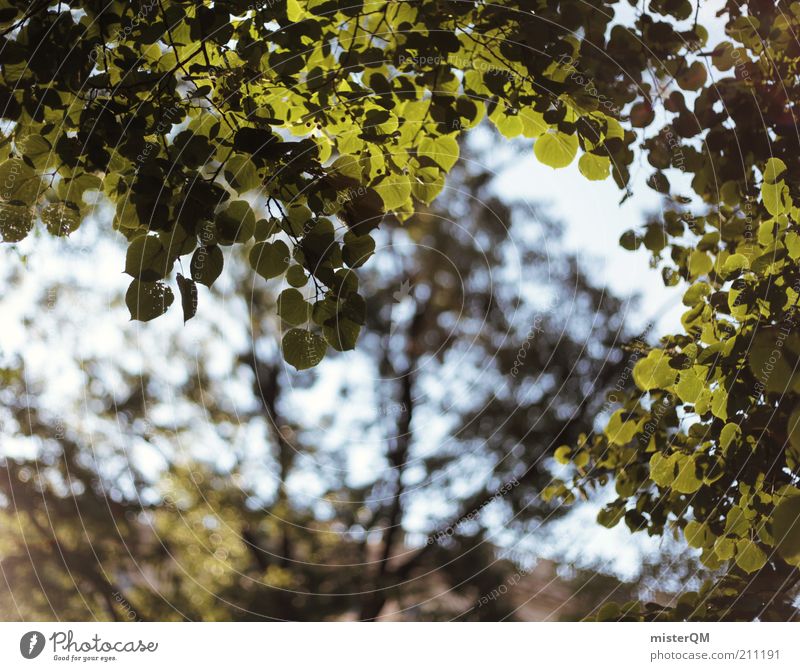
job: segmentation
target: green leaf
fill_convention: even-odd
[[[379,183],[374,185],[374,189],[378,194],[382,200],[386,211],[396,210],[405,205],[411,194],[411,186],[408,178],[402,175],[390,175]]]
[[[618,445],[626,445],[633,437],[638,429],[638,423],[629,419],[624,419],[624,411],[620,409],[613,413],[605,429],[605,433],[611,443]]]
[[[414,198],[425,204],[430,204],[441,192],[445,184],[445,176],[443,172],[436,168],[421,168],[416,174],[414,179],[411,183],[411,188]]]
[[[207,247],[203,246],[197,248],[192,257],[190,265],[190,272],[193,280],[210,288],[222,272],[224,261],[223,253],[217,245]]]
[[[75,231],[79,226],[81,222],[81,213],[77,206],[70,202],[60,202],[47,205],[41,212],[41,219],[46,226],[50,234],[57,236],[66,236]]]
[[[693,368],[689,368],[680,372],[680,378],[678,383],[675,387],[676,392],[681,401],[685,403],[694,404],[700,396],[704,388],[705,380],[705,375],[701,375],[698,371]]]
[[[764,181],[769,184],[775,184],[780,181],[782,181],[782,176],[786,173],[787,167],[785,163],[781,159],[775,158],[771,158],[767,160],[763,174]]]
[[[296,328],[292,328],[283,336],[282,347],[284,359],[298,370],[304,370],[318,365],[325,355],[327,345],[324,339],[316,333]]]
[[[783,393],[787,391],[800,391],[800,370],[795,370],[791,360],[800,355],[800,335],[791,332],[788,337],[781,333],[775,328],[763,328],[754,337],[747,353],[749,366],[759,386],[768,392]],[[777,345],[780,339],[782,346]]]
[[[725,533],[731,535],[742,537],[746,536],[750,530],[750,526],[747,514],[743,508],[739,506],[732,506],[726,515]]]
[[[270,279],[279,276],[285,272],[290,262],[290,254],[288,246],[283,241],[279,240],[273,243],[267,242],[256,243],[250,251],[249,260],[252,268],[259,274],[266,279]]]
[[[741,569],[748,573],[752,573],[762,568],[767,563],[767,556],[755,541],[748,540],[736,541],[736,551],[735,562]]]
[[[662,349],[652,349],[647,356],[636,363],[633,370],[634,381],[639,388],[644,391],[655,389],[665,389],[671,387],[674,382],[678,372],[670,366],[669,357]]]
[[[525,128],[525,123],[517,112],[508,108],[504,105],[498,104],[495,110],[490,116],[491,121],[493,122],[500,133],[506,138],[510,139],[518,136],[524,132]]]
[[[597,613],[596,620],[599,622],[607,622],[619,620],[622,616],[622,611],[618,603],[608,602],[601,606]]]
[[[597,516],[597,520],[600,525],[609,528],[614,528],[625,515],[625,506],[624,502],[616,501],[609,504],[600,510]]]
[[[308,280],[308,276],[302,266],[298,265],[293,265],[287,270],[286,279],[290,286],[297,288],[307,285]]]
[[[674,455],[665,456],[657,451],[651,458],[649,463],[650,467],[650,477],[659,487],[667,488],[671,486],[675,478],[676,456]]]
[[[197,245],[196,235],[182,226],[178,225],[169,230],[159,231],[158,236],[166,252],[168,258],[173,260],[190,253],[194,251]]]
[[[327,341],[332,347],[338,351],[345,351],[354,349],[357,342],[361,327],[359,324],[341,315],[337,315],[334,319],[330,320],[323,325],[323,332]]]
[[[689,273],[691,277],[696,277],[707,274],[713,268],[713,261],[707,253],[699,250],[694,250],[689,257],[688,267]]]
[[[240,193],[259,188],[262,184],[262,180],[259,175],[256,167],[248,157],[240,154],[234,154],[225,162],[225,176],[230,185]]]
[[[254,236],[256,241],[260,242],[264,241],[280,230],[280,220],[276,218],[272,217],[268,219],[261,219],[256,222]]]
[[[577,154],[578,146],[578,139],[576,135],[569,135],[557,131],[543,134],[534,142],[534,152],[539,161],[546,165],[556,169],[565,167],[569,165]]]
[[[642,241],[641,239],[634,230],[628,230],[623,233],[619,239],[619,243],[621,247],[629,251],[633,251],[639,248]]]
[[[299,326],[307,322],[309,318],[311,307],[304,298],[301,292],[293,288],[282,291],[278,298],[277,307],[279,316],[287,323],[293,326]]]
[[[761,190],[762,200],[767,211],[773,216],[778,216],[785,213],[789,210],[790,204],[789,190],[783,179],[773,184],[766,182],[762,183]]]
[[[149,283],[164,278],[170,271],[173,265],[168,258],[167,253],[159,237],[145,234],[133,239],[130,243],[126,255],[125,272],[135,278]]]
[[[31,205],[36,201],[42,187],[42,181],[33,169],[20,159],[14,158],[0,163],[0,187],[3,198],[9,201],[19,201],[24,204]]]
[[[24,239],[33,228],[33,215],[31,207],[24,205],[19,205],[0,202],[0,232],[3,242],[14,243],[18,242]]]
[[[555,450],[554,455],[555,460],[559,463],[565,465],[570,463],[570,456],[572,449],[568,446],[561,446]]]
[[[793,231],[790,231],[785,234],[784,243],[787,249],[789,256],[794,260],[800,259],[800,235],[799,235]]]
[[[684,534],[688,543],[691,547],[698,548],[707,547],[713,544],[715,540],[715,536],[706,524],[695,521],[689,521],[684,529]]]
[[[345,185],[355,186],[361,183],[363,175],[362,172],[362,162],[357,156],[341,155],[330,165],[330,171],[338,176],[346,178]]]
[[[676,491],[686,494],[691,494],[699,490],[703,483],[697,476],[696,462],[692,457],[680,454],[675,458],[675,468],[676,474],[671,486]]]
[[[580,157],[578,164],[579,171],[590,181],[597,181],[606,179],[610,175],[611,163],[610,159],[606,156],[598,156],[593,154],[585,153]]]
[[[720,385],[714,389],[711,396],[711,410],[714,415],[724,421],[726,421],[728,417],[727,411],[728,397],[728,391],[721,385]]]
[[[351,268],[356,268],[361,266],[375,253],[375,241],[371,236],[367,235],[358,236],[351,232],[347,232],[344,237],[344,245],[342,251],[342,257],[345,263]]]
[[[719,443],[723,451],[723,453],[727,451],[730,446],[741,434],[741,430],[739,426],[733,423],[728,423],[721,429]]]
[[[800,496],[792,496],[783,500],[773,511],[771,521],[771,530],[776,544],[776,548],[781,557],[789,563],[795,566],[800,566]]]
[[[169,287],[161,282],[147,282],[134,279],[131,283],[126,293],[125,300],[132,319],[147,322],[165,313],[174,300],[173,292]]]
[[[307,14],[303,3],[299,0],[286,0],[287,16],[288,19],[293,22],[298,22],[305,18]]]
[[[725,561],[733,558],[735,554],[735,539],[722,536],[716,539],[714,546],[715,553],[720,560]]]
[[[338,251],[338,245],[335,239],[335,230],[333,224],[329,219],[323,218],[316,220],[311,220],[306,223],[305,233],[301,242],[301,246],[308,262],[314,266],[318,266],[322,262],[330,259],[333,254]]]
[[[286,217],[281,223],[284,230],[291,235],[298,237],[304,236],[304,231],[313,226],[312,220],[314,215],[307,206],[300,204],[293,204],[288,208]]]
[[[197,310],[198,296],[196,283],[192,280],[184,277],[182,274],[178,273],[177,278],[178,287],[181,295],[182,307],[184,318],[184,323],[195,316]]]
[[[45,138],[40,135],[33,134],[25,137],[20,143],[22,147],[25,157],[29,159],[38,170],[43,170],[57,164],[58,160],[58,156],[54,153],[51,145]]]
[[[537,138],[549,130],[549,124],[545,122],[541,113],[529,108],[525,108],[520,111],[519,116],[523,127],[522,132],[525,137],[530,138]]]
[[[446,171],[450,171],[457,161],[459,156],[459,146],[455,135],[443,135],[441,136],[426,136],[420,141],[418,149],[418,155],[429,158],[439,166]]]
[[[253,237],[255,230],[255,215],[248,201],[238,200],[229,203],[225,209],[217,213],[215,217],[215,225],[219,243],[222,244],[245,243]]]
[[[328,296],[314,303],[312,310],[312,319],[314,323],[321,326],[330,320],[335,318],[337,313],[337,301],[335,298]]]
[[[796,406],[791,414],[788,421],[787,430],[790,448],[794,454],[800,456],[800,406]]]
[[[728,257],[723,264],[722,271],[723,276],[727,278],[729,276],[739,272],[748,268],[749,264],[748,258],[742,254],[736,253]]]

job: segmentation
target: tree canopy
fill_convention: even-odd
[[[796,113],[800,3],[757,0],[720,3],[718,18],[725,39],[708,38],[717,27],[698,23],[700,5],[683,0],[561,2],[557,0],[360,2],[351,0],[224,1],[144,0],[140,2],[1,0],[0,101],[6,159],[0,166],[0,229],[5,242],[19,242],[37,225],[66,236],[101,205],[114,208],[113,225],[129,242],[125,270],[132,278],[126,299],[132,318],[146,321],[162,315],[175,300],[171,282],[177,283],[185,320],[203,306],[198,284],[211,286],[223,270],[223,247],[243,246],[255,273],[289,283],[276,307],[285,324],[282,356],[298,370],[318,365],[328,351],[353,349],[368,317],[358,269],[375,253],[374,230],[391,222],[404,222],[438,196],[459,155],[460,137],[486,117],[506,139],[525,138],[538,160],[554,168],[576,167],[588,180],[613,179],[627,198],[638,159],[650,165],[648,183],[669,205],[658,217],[621,236],[623,248],[648,248],[666,283],[684,295],[683,331],[636,355],[631,374],[638,390],[621,398],[603,433],[588,432],[558,452],[576,473],[546,490],[550,497],[570,500],[613,478],[619,497],[600,518],[659,536],[677,528],[721,577],[671,611],[636,603],[605,609],[602,618],[787,618],[800,560],[798,465],[800,459],[797,306],[800,296],[797,182],[800,141]],[[188,278],[174,269],[187,256]]]

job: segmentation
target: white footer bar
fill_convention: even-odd
[[[334,671],[407,671],[421,669],[491,670],[500,666],[517,671],[549,668],[572,669],[613,668],[617,670],[734,669],[800,669],[800,625],[791,623],[639,624],[625,623],[122,623],[0,623],[0,669],[100,668],[117,670],[172,669],[188,664],[187,669],[259,668]]]

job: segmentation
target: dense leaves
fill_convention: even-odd
[[[800,465],[794,434],[800,384],[796,375],[800,349],[797,332],[797,308],[800,295],[798,216],[793,193],[797,168],[792,112],[781,112],[770,90],[796,69],[795,48],[782,33],[797,22],[795,7],[765,9],[751,5],[748,18],[732,11],[726,31],[736,41],[714,50],[716,68],[730,71],[737,59],[734,76],[715,80],[713,89],[703,89],[707,71],[692,67],[677,82],[683,89],[700,90],[691,116],[682,93],[672,92],[664,108],[678,116],[673,132],[688,138],[702,134],[707,148],[702,152],[677,142],[661,147],[657,138],[644,143],[651,165],[665,169],[681,156],[681,169],[693,172],[692,188],[706,207],[699,213],[686,206],[690,201],[674,198],[662,221],[651,222],[641,231],[628,231],[620,242],[631,250],[645,244],[669,285],[683,283],[685,311],[681,320],[686,332],[663,338],[657,347],[638,353],[630,367],[637,390],[630,392],[602,434],[585,435],[569,453],[582,466],[569,487],[574,496],[614,476],[619,497],[610,507],[624,512],[611,520],[657,536],[681,529],[688,543],[702,551],[701,560],[722,576],[696,593],[686,594],[680,607],[670,612],[633,602],[603,615],[606,619],[674,617],[680,619],[754,618],[785,619],[792,616],[791,594],[797,578],[798,501]],[[725,102],[722,112],[711,111],[716,100]],[[551,495],[563,494],[562,483],[554,484]]]
[[[54,234],[70,233],[95,206],[97,191],[115,207],[114,225],[130,242],[126,271],[138,282],[170,281],[176,259],[191,254],[192,280],[211,287],[223,261],[218,245],[255,245],[249,255],[254,269],[266,279],[282,277],[294,260],[292,286],[302,287],[298,272],[315,279],[304,296],[325,319],[316,319],[310,327],[336,349],[353,348],[359,319],[330,326],[342,295],[340,268],[363,266],[375,248],[370,234],[389,211],[401,220],[436,197],[459,155],[459,135],[487,115],[504,136],[535,138],[535,154],[549,166],[566,167],[582,150],[581,171],[593,180],[608,176],[612,160],[623,183],[632,135],[625,135],[617,119],[589,97],[580,97],[581,85],[567,78],[581,47],[569,30],[600,19],[595,8],[571,9],[562,29],[543,32],[544,20],[564,14],[563,8],[542,6],[541,20],[509,3],[507,11],[477,3],[457,3],[455,9],[432,2],[325,3],[316,0],[262,3],[229,0],[210,7],[186,0],[123,3],[57,2],[2,2],[4,32],[0,84],[8,157],[0,166],[3,193],[3,240],[18,243],[40,218]],[[569,57],[563,68],[555,56]]]

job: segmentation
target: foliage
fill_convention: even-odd
[[[7,242],[21,241],[39,219],[55,234],[69,234],[92,209],[96,190],[117,209],[113,224],[130,242],[126,271],[133,279],[127,300],[133,318],[149,320],[168,310],[174,294],[165,284],[179,258],[192,255],[190,280],[177,285],[183,295],[213,283],[222,260],[219,246],[248,245],[254,271],[268,279],[289,273],[314,279],[307,318],[296,324],[311,334],[287,333],[287,356],[299,369],[317,364],[327,348],[352,349],[365,318],[354,269],[363,264],[375,249],[370,235],[389,211],[402,221],[436,197],[459,154],[458,136],[487,115],[504,135],[536,138],[536,155],[548,165],[566,166],[582,147],[581,170],[595,177],[608,173],[613,158],[620,181],[625,182],[626,144],[634,138],[590,100],[575,100],[579,87],[553,59],[577,53],[579,42],[565,37],[568,28],[597,23],[599,8],[570,9],[562,31],[543,32],[543,21],[509,4],[507,9],[476,3],[291,1],[249,4],[244,0],[207,4],[184,0],[145,0],[134,2],[2,2],[2,114],[11,124],[5,138],[9,158],[0,166],[0,181],[5,182],[2,234]],[[556,18],[566,10],[557,6],[544,12]],[[206,269],[205,256],[214,256],[214,270]]]
[[[716,69],[733,72],[700,91],[690,114],[680,93],[672,92],[664,106],[678,118],[644,145],[650,163],[657,168],[678,167],[693,174],[692,189],[707,207],[701,216],[680,205],[680,201],[641,231],[625,233],[620,243],[633,250],[643,244],[660,264],[666,285],[684,284],[683,333],[662,338],[658,346],[640,354],[631,373],[638,389],[616,410],[603,434],[582,437],[570,453],[582,467],[572,483],[573,495],[614,477],[618,496],[598,518],[609,527],[623,520],[631,530],[664,536],[670,528],[682,534],[689,545],[700,550],[703,563],[723,576],[683,596],[678,607],[668,613],[656,605],[634,603],[606,608],[600,619],[791,619],[796,611],[793,604],[800,560],[797,555],[800,455],[794,432],[797,416],[797,306],[800,299],[798,209],[794,203],[798,163],[794,113],[778,89],[795,77],[796,45],[787,32],[797,25],[797,5],[786,7],[749,3],[746,17],[732,10],[726,31],[733,42],[725,42],[710,52]],[[701,138],[703,149],[672,143],[676,136]],[[556,495],[565,484],[557,482],[549,493]]]
[[[292,294],[282,302],[293,328],[305,328],[309,335],[287,331],[286,357],[300,369],[318,363],[325,347],[351,349],[366,319],[355,270],[371,252],[373,232],[388,212],[401,222],[435,198],[458,155],[458,136],[486,116],[506,138],[529,137],[538,160],[557,168],[577,162],[587,179],[611,177],[626,190],[637,153],[654,169],[647,183],[672,204],[664,215],[622,238],[623,247],[649,249],[669,286],[685,282],[683,333],[667,338],[635,364],[637,389],[614,414],[604,434],[586,436],[570,447],[577,478],[548,492],[569,497],[614,476],[619,497],[602,519],[657,534],[680,528],[709,567],[729,568],[725,578],[666,615],[679,618],[787,617],[797,575],[798,409],[796,306],[800,298],[797,178],[800,156],[796,128],[798,3],[727,1],[722,10],[727,39],[713,46],[690,1],[658,2],[625,13],[616,1],[398,2],[344,2],[291,0],[248,7],[245,0],[205,4],[163,0],[133,3],[72,2],[3,0],[0,17],[5,21],[1,91],[10,157],[1,165],[3,238],[12,243],[25,237],[38,220],[57,235],[73,231],[88,210],[87,196],[97,189],[117,207],[114,225],[130,242],[128,303],[135,318],[151,319],[167,309],[174,298],[165,283],[179,257],[192,254],[193,279],[178,286],[190,292],[194,281],[214,282],[196,256],[233,244],[249,245],[251,265],[267,279],[291,272],[296,282],[311,277],[306,307]],[[669,180],[679,172],[691,177],[691,194],[679,193]],[[638,605],[606,616],[656,617]]]

